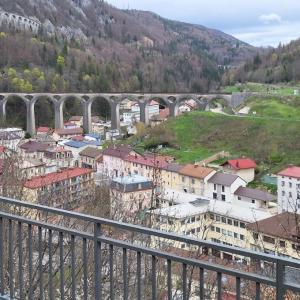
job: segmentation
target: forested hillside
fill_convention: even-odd
[[[243,66],[237,69],[233,70],[226,74],[224,76],[223,80],[225,84],[231,84],[237,81],[243,82],[247,81],[268,83],[289,82],[296,82],[300,80],[300,39],[291,42],[287,45],[281,45],[275,49],[271,49],[264,54],[257,54]]]
[[[0,4],[4,17],[6,12],[32,19],[41,24],[37,32],[25,31],[2,19],[0,31],[0,90],[5,91],[21,91],[26,92],[37,91],[62,92],[73,91],[88,92],[111,91],[176,92],[182,91],[197,92],[212,90],[218,87],[222,75],[227,68],[238,65],[254,55],[258,50],[222,32],[203,27],[164,19],[150,12],[119,10],[99,0],[33,0],[29,1],[3,0]]]

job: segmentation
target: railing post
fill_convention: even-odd
[[[99,223],[95,223],[94,226],[94,273],[95,278],[94,276],[95,283],[94,281],[95,289],[95,300],[99,300],[102,298],[101,295],[102,294],[101,290],[101,242],[98,241],[98,238],[101,234],[101,224]]]
[[[277,260],[276,263],[276,300],[280,300],[284,299],[284,293],[285,295],[284,287],[284,283],[285,267],[282,261],[281,260]]]

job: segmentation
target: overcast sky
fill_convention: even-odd
[[[299,16],[300,8],[300,0],[195,0],[108,0],[106,1],[122,9],[138,9],[152,11],[166,18],[194,23],[221,30],[255,46],[277,46],[280,42],[285,43],[300,37],[300,20]]]

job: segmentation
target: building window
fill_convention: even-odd
[[[185,178],[186,177],[182,176],[182,182],[185,182]]]
[[[220,222],[218,221],[220,221],[220,216],[216,215],[216,221]]]
[[[246,228],[246,227],[245,223],[241,222],[240,223],[240,228]]]
[[[218,189],[216,188],[216,184],[214,184],[214,190]]]
[[[210,219],[213,220],[214,220],[214,214],[210,214]]]
[[[267,236],[263,236],[263,241],[271,244],[275,244],[275,239],[271,237]]]
[[[195,184],[195,179],[192,179],[192,184]]]
[[[292,194],[293,193],[289,192],[289,198],[292,198]]]
[[[234,220],[234,226],[239,227],[239,225],[238,221]]]
[[[244,235],[240,234],[240,240],[244,241],[244,237],[245,239]]]
[[[191,219],[191,223],[194,223],[195,221],[195,217],[192,217]]]
[[[213,199],[217,199],[217,193],[213,193]]]
[[[281,181],[281,186],[284,187],[285,186],[285,182],[283,181]]]
[[[242,197],[238,196],[238,200],[241,200],[241,198]]]
[[[222,186],[222,192],[225,192],[225,188],[226,187]]]
[[[219,227],[216,227],[216,232],[220,233],[221,231]]]
[[[224,217],[222,217],[222,223],[226,224],[227,222],[226,223],[226,218]]]
[[[224,195],[222,195],[222,201],[225,201],[226,200],[226,196]]]
[[[280,247],[283,247],[283,249],[286,245],[285,241],[281,240],[279,242]]]
[[[238,239],[236,238],[238,238],[238,234],[234,232],[234,238]]]
[[[213,226],[211,226],[211,231],[215,231],[215,227]]]
[[[231,219],[227,219],[227,223],[228,225],[232,225],[232,220]]]
[[[258,233],[253,233],[253,238],[256,240],[258,240]]]
[[[289,182],[289,187],[292,188],[292,182]]]
[[[252,204],[255,204],[255,200],[252,199]]]
[[[282,196],[285,196],[285,191],[282,191]]]

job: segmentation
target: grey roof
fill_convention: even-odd
[[[219,172],[215,174],[207,181],[210,183],[217,184],[225,186],[229,186],[232,185],[233,182],[239,178],[239,176],[231,174],[223,173]]]
[[[183,169],[183,166],[179,164],[173,163],[168,164],[166,167],[165,167],[162,169],[172,172],[179,172],[182,167]]]
[[[234,193],[235,195],[245,197],[257,200],[268,201],[274,201],[276,198],[277,197],[267,192],[257,189],[248,188],[244,187],[239,187]]]
[[[130,146],[126,145],[121,145],[114,147],[115,146],[111,146],[106,149],[103,151],[103,155],[104,155],[121,158],[121,159],[125,159],[133,150]]]
[[[32,141],[31,140],[27,142],[26,142],[19,147],[27,152],[42,152],[49,148],[49,145],[44,143]]]

